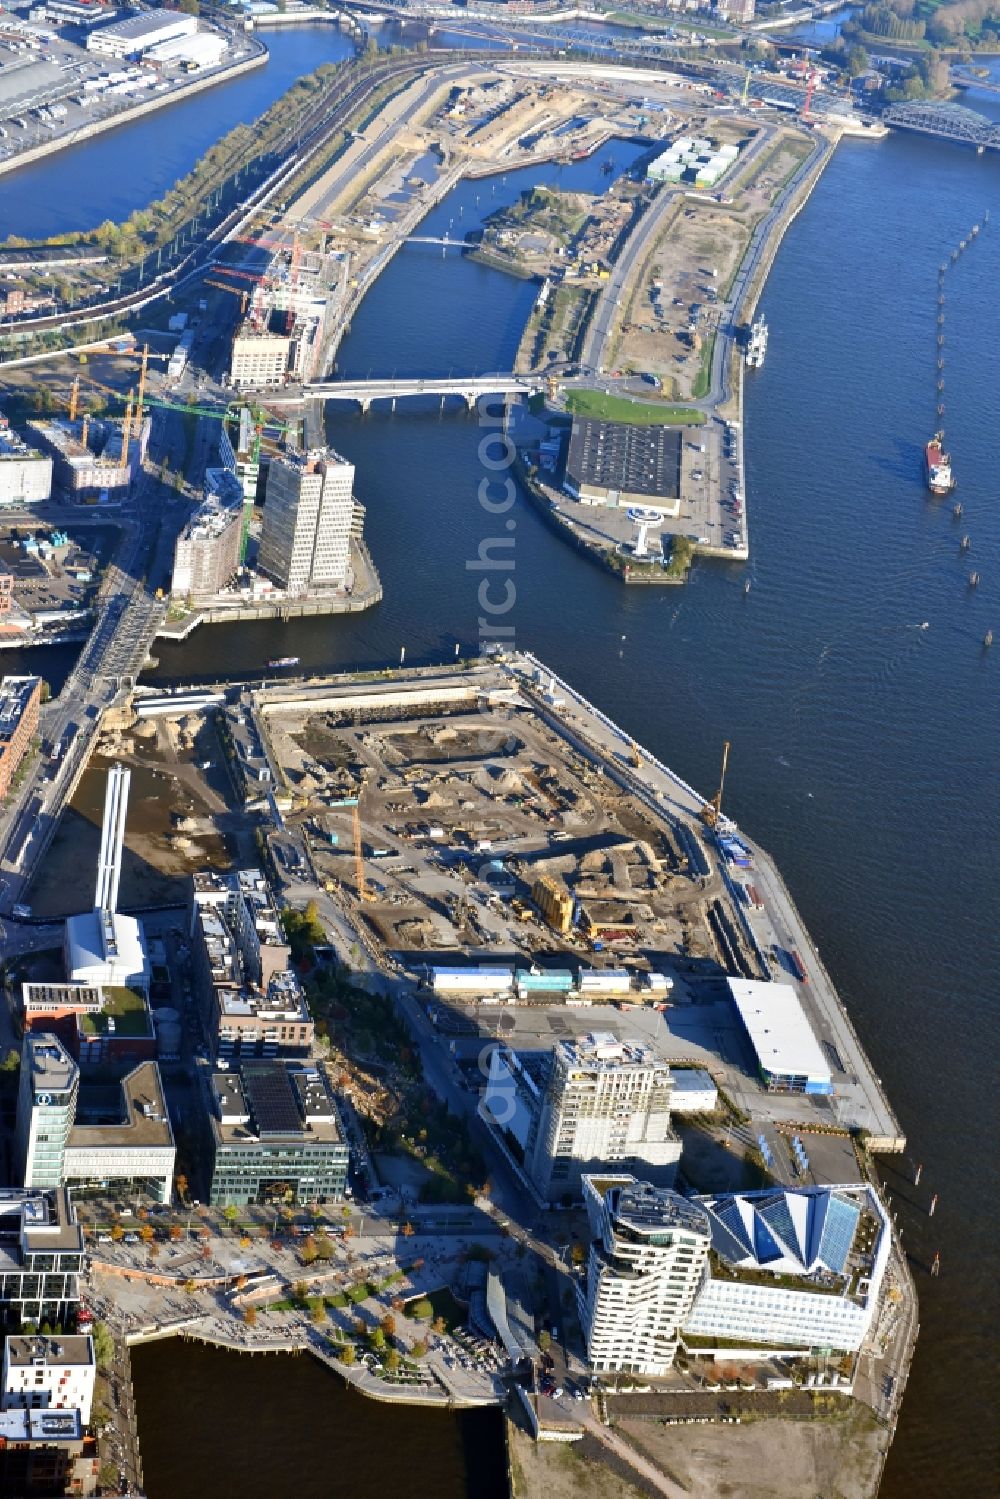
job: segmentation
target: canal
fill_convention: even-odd
[[[947,429],[964,511],[960,525],[922,486],[921,451],[934,426],[936,268],[985,208],[1000,201],[1000,159],[912,137],[843,143],[779,253],[762,305],[772,328],[766,366],[748,382],[746,407],[750,567],[699,565],[685,590],[627,590],[568,550],[525,503],[515,507],[515,643],[538,652],[697,787],[714,790],[722,740],[732,740],[727,809],[775,854],[925,1170],[918,1191],[904,1162],[885,1168],[921,1295],[921,1342],[883,1489],[888,1499],[984,1498],[995,1491],[996,1364],[989,1338],[996,1284],[995,1236],[986,1192],[1000,930],[990,910],[1000,865],[1000,781],[995,773],[1000,657],[982,650],[984,631],[1000,629],[1000,519],[995,391],[1000,387],[1000,223],[992,224],[949,276]],[[329,408],[329,439],[355,463],[370,547],[385,581],[385,602],[363,617],[204,630],[181,648],[157,644],[159,681],[251,672],[269,656],[299,654],[306,670],[408,659],[437,661],[479,641],[478,573],[467,566],[497,529],[477,499],[490,460],[485,419],[404,403],[396,413]],[[405,247],[371,292],[339,354],[344,373],[503,369],[512,356],[534,289],[431,246]],[[466,226],[531,183],[560,180],[552,168],[459,186],[428,223]],[[215,1429],[208,1405],[185,1402],[176,1424]],[[560,179],[581,187],[597,164],[581,164]],[[324,1460],[326,1429],[313,1431],[312,1462]],[[274,1413],[273,1442],[282,1445],[287,1405]],[[943,1257],[939,1280],[926,1273],[935,1250]],[[933,1221],[926,1213],[932,1192],[942,1197]],[[973,561],[958,549],[967,532]]]

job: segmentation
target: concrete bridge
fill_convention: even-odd
[[[289,393],[267,401],[269,406],[295,406],[314,400],[326,401],[336,399],[356,401],[363,412],[367,412],[374,400],[385,399],[395,403],[399,398],[417,396],[438,396],[442,403],[447,396],[459,396],[471,411],[481,397],[489,395],[524,396],[532,394],[540,388],[538,380],[509,373],[495,373],[484,375],[441,378],[436,377],[374,379],[355,381],[349,380],[320,382],[304,385],[296,396]]]

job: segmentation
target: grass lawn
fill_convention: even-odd
[[[657,405],[642,403],[592,390],[574,390],[567,395],[566,408],[576,415],[640,425],[703,425],[706,419],[704,413],[694,408],[665,404]]]
[[[112,987],[105,990],[105,1003],[102,1011],[95,1013],[87,1013],[80,1016],[81,1029],[87,1034],[92,1035],[107,1032],[107,1017],[114,1017],[116,1034],[132,1036],[147,1035],[148,1029],[145,1002],[141,994],[125,987]]]

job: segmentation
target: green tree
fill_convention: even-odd
[[[322,1296],[309,1297],[307,1304],[310,1320],[317,1325],[323,1322],[326,1317],[326,1310]]]
[[[230,1204],[224,1207],[222,1215],[230,1225],[234,1224],[238,1216],[238,1209],[234,1204]]]
[[[409,1306],[409,1315],[416,1320],[429,1320],[433,1315],[433,1307],[431,1301],[426,1298],[422,1298]]]
[[[399,1368],[401,1360],[400,1355],[397,1349],[391,1347],[386,1350],[384,1358],[384,1366],[388,1371],[393,1372]]]
[[[356,1356],[355,1348],[353,1343],[347,1342],[342,1345],[338,1352],[338,1356],[342,1363],[349,1366],[355,1364]]]
[[[105,1322],[99,1320],[94,1322],[92,1329],[95,1359],[98,1369],[106,1369],[111,1365],[114,1354],[114,1340],[109,1328]]]
[[[542,1353],[546,1352],[551,1348],[552,1340],[551,1335],[548,1330],[544,1329],[539,1332],[537,1339],[538,1348]]]
[[[114,1462],[106,1461],[101,1463],[98,1475],[99,1484],[101,1488],[113,1491],[117,1489],[118,1477],[118,1471]]]
[[[385,1349],[386,1345],[386,1338],[384,1333],[380,1327],[375,1327],[370,1332],[368,1336],[369,1344],[373,1351],[380,1351]]]

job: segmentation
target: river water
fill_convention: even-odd
[[[883,1491],[891,1499],[994,1494],[996,1364],[988,1333],[996,1309],[994,1213],[988,1187],[1000,940],[994,895],[1000,866],[1000,796],[995,768],[1000,656],[981,645],[987,627],[1000,633],[1000,523],[996,395],[1000,382],[1000,214],[948,274],[947,431],[965,510],[960,523],[922,487],[922,445],[934,428],[936,268],[988,206],[1000,204],[1000,158],[903,136],[842,144],[781,248],[762,304],[772,329],[766,365],[746,385],[747,488],[752,557],[749,567],[699,564],[685,590],[626,590],[562,544],[526,504],[515,507],[516,643],[535,650],[695,785],[714,790],[722,739],[732,740],[727,809],[775,854],[925,1169],[919,1190],[904,1163],[885,1169],[921,1295],[921,1340]],[[202,631],[183,647],[158,646],[160,679],[252,672],[269,656],[298,653],[306,669],[372,663],[445,659],[478,639],[477,573],[466,566],[498,531],[476,499],[491,456],[478,418],[415,404],[361,416],[331,407],[329,437],[356,465],[370,546],[386,586],[383,605],[360,617]],[[367,298],[339,355],[344,373],[482,370],[509,366],[534,288],[426,245],[403,248]],[[427,224],[467,228],[530,182],[560,180],[557,168],[460,185]],[[597,162],[561,169],[566,186],[596,186]],[[66,202],[67,223],[99,221],[110,207],[78,218]],[[940,1278],[927,1275],[935,1249],[943,1256]],[[926,1213],[933,1191],[942,1199],[933,1220]],[[984,94],[968,102],[1000,113]]]

